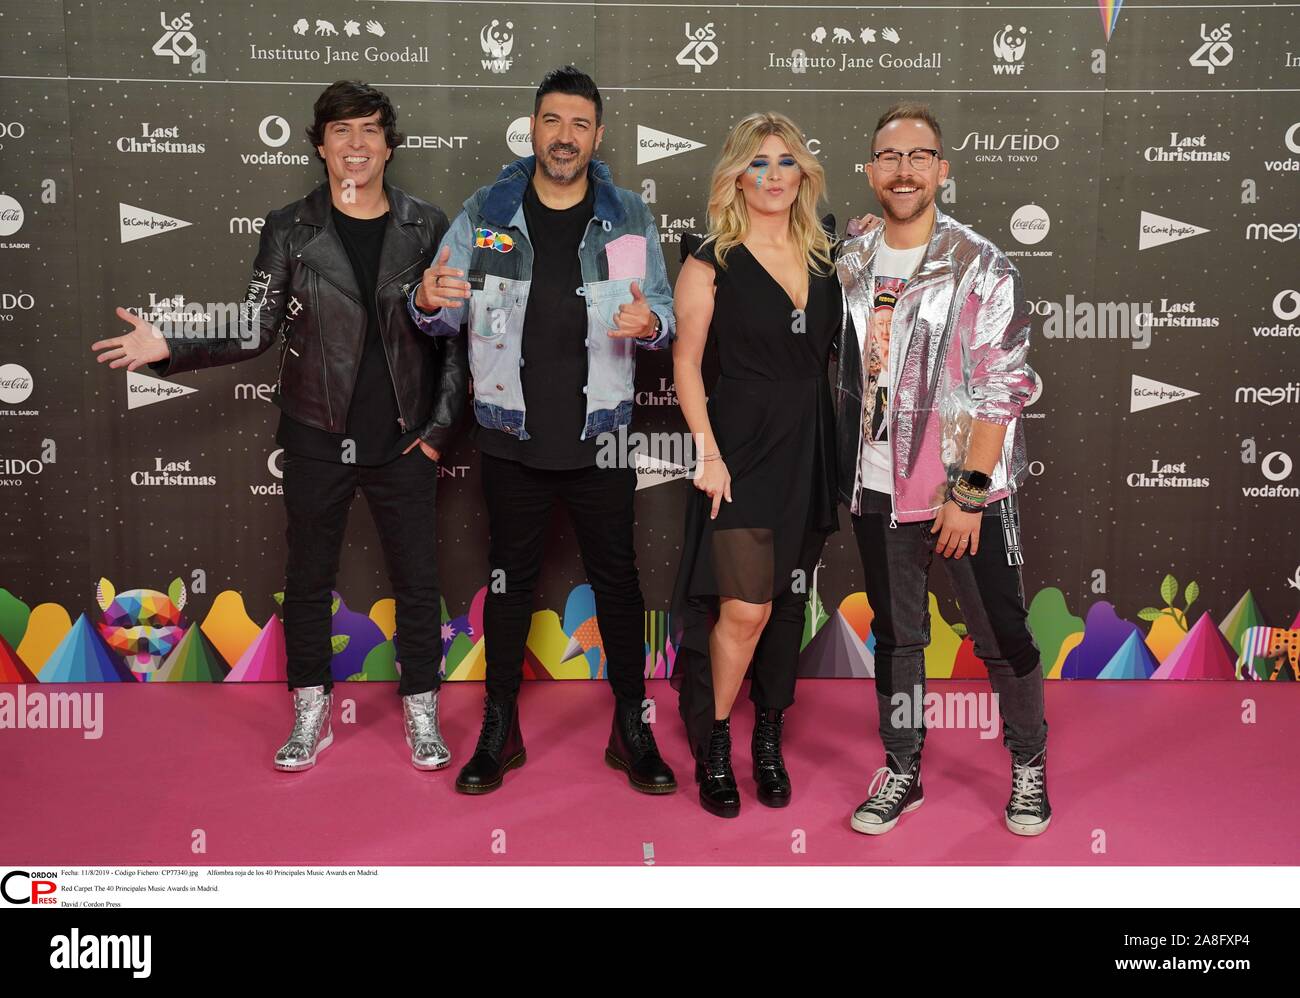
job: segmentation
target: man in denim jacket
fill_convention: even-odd
[[[517,701],[532,607],[552,505],[558,500],[568,507],[596,604],[598,624],[616,703],[606,762],[625,771],[633,787],[647,793],[671,793],[677,786],[644,719],[644,609],[633,544],[635,470],[626,459],[613,469],[597,464],[599,438],[631,422],[636,348],[663,349],[673,338],[672,300],[655,223],[638,194],[614,187],[606,164],[593,158],[603,136],[601,96],[592,79],[570,65],[546,75],[536,94],[530,134],[536,155],[517,160],[467,200],[409,301],[412,318],[430,336],[456,336],[466,324],[484,496],[489,519],[491,576],[485,602],[486,690],[484,719],[476,751],[457,779],[458,791],[479,795],[499,788],[505,772],[525,762]]]

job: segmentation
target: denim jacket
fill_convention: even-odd
[[[506,166],[494,184],[481,188],[467,200],[439,247],[450,246],[449,266],[464,271],[471,287],[471,298],[459,308],[425,313],[415,305],[416,283],[408,293],[408,309],[418,328],[432,336],[456,336],[467,321],[474,411],[478,424],[529,439],[521,378],[524,323],[534,257],[525,222],[523,198],[534,171],[535,157],[529,156]],[[630,423],[633,408],[635,348],[660,349],[672,342],[674,326],[671,292],[654,219],[637,193],[615,187],[606,163],[592,159],[587,178],[594,187],[594,213],[578,246],[583,285],[575,291],[586,298],[588,367],[584,440]],[[652,339],[610,338],[620,305],[631,302],[630,284],[635,280],[660,322],[660,332]]]

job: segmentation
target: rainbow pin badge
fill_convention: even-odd
[[[475,244],[477,248],[488,248],[501,253],[507,253],[511,251],[514,245],[513,240],[509,235],[497,232],[488,228],[476,228],[475,233]]]

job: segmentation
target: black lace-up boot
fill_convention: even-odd
[[[756,705],[756,720],[751,743],[754,778],[760,803],[770,807],[786,807],[791,801],[791,782],[782,757],[783,711],[776,709],[766,709]]]
[[[501,786],[505,771],[525,765],[526,755],[519,724],[517,699],[497,701],[485,696],[484,716],[480,736],[473,756],[460,772],[455,783],[457,791],[468,794],[484,794],[495,790]]]
[[[625,771],[632,786],[643,793],[664,794],[673,792],[678,788],[673,772],[660,755],[651,726],[642,719],[642,703],[616,700],[611,733],[604,757],[608,765]]]
[[[740,810],[740,798],[731,762],[731,744],[729,719],[714,720],[709,742],[703,758],[697,760],[695,776],[700,786],[699,796],[701,805],[710,812],[720,817],[737,817]]]

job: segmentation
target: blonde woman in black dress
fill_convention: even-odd
[[[790,803],[792,786],[781,755],[784,711],[792,704],[807,601],[815,567],[827,534],[838,528],[831,395],[826,375],[828,355],[841,321],[841,293],[831,261],[832,241],[817,219],[825,174],[795,124],[780,113],[755,113],[741,120],[729,135],[713,174],[708,210],[709,234],[683,238],[683,265],[674,291],[678,328],[673,357],[677,396],[695,443],[697,464],[673,600],[672,629],[679,646],[673,675],[694,756],[702,806],[727,818],[739,814],[740,797],[731,762],[730,713],[750,663],[756,718],[752,743],[753,771],[760,802],[776,808]],[[700,368],[707,340],[716,340],[720,375],[708,399]]]

